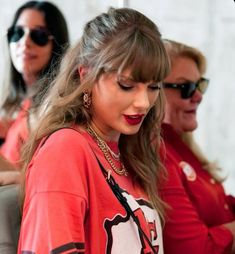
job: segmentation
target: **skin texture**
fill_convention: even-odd
[[[182,99],[180,93],[179,89],[166,88],[164,89],[167,101],[166,106],[166,113],[165,117],[164,122],[172,125],[175,130],[179,133],[187,131],[192,131],[196,129],[198,125],[197,120],[197,109],[202,99],[202,94],[197,90],[191,98],[186,99]],[[168,76],[164,81],[170,83],[179,83],[177,84],[188,82],[188,81],[195,82],[199,80],[201,76],[196,64],[193,60],[187,57],[182,57],[182,56],[174,59],[171,72]]]
[[[47,65],[51,57],[53,44],[51,40],[44,46],[39,46],[32,41],[30,37],[28,31],[19,41],[10,43],[10,54],[14,65],[18,72],[22,74],[24,80],[27,85],[31,85],[37,80],[39,72]],[[21,14],[16,24],[18,26],[26,27],[30,29],[42,27],[47,27],[42,13],[36,10],[30,9],[25,9]]]
[[[104,74],[94,86],[92,90],[92,125],[96,130],[104,139],[116,141],[119,139],[120,133],[131,135],[137,133],[145,117],[156,101],[159,93],[158,85],[152,82],[144,83],[137,83],[132,80],[128,72],[124,72],[121,77],[117,77],[117,74]],[[136,121],[134,125],[132,121]]]

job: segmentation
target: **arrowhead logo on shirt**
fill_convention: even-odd
[[[124,216],[120,214],[118,214],[111,219],[107,219],[104,223],[104,227],[107,233],[107,237],[108,239],[106,252],[107,254],[116,253],[133,253],[151,254],[152,252],[148,244],[141,233],[139,232],[138,228],[129,215]],[[149,203],[142,199],[137,200],[131,195],[124,191],[122,193],[126,198],[128,203],[135,214],[142,229],[148,237],[155,249],[156,253],[163,254],[162,241],[162,232],[161,225],[159,217],[156,212]]]
[[[197,176],[195,171],[192,166],[188,163],[184,161],[182,161],[179,163],[179,167],[181,168],[184,173],[186,177],[189,181],[195,181]]]

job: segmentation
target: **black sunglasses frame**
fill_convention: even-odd
[[[46,28],[40,27],[32,29],[20,26],[13,26],[9,28],[7,32],[7,38],[9,43],[11,43],[18,42],[25,34],[27,29],[29,31],[29,35],[32,41],[37,45],[42,47],[48,44],[48,42],[54,38]]]
[[[169,88],[176,89],[180,89],[181,93],[181,97],[182,99],[186,99],[191,98],[194,94],[196,90],[198,90],[203,94],[205,93],[209,84],[209,79],[207,79],[203,77],[201,77],[197,82],[193,82],[175,83],[163,83],[163,88]]]

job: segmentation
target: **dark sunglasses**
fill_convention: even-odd
[[[196,82],[175,83],[163,83],[163,87],[166,88],[180,89],[181,93],[181,97],[182,99],[186,99],[191,98],[194,94],[196,90],[198,90],[203,94],[205,93],[209,84],[209,80],[205,78],[202,77]]]
[[[41,27],[33,29],[25,28],[27,27],[17,26],[12,26],[14,27],[9,28],[7,33],[8,43],[17,42],[26,34],[24,33],[28,32],[32,41],[39,46],[45,46],[48,42],[54,38],[46,28]]]

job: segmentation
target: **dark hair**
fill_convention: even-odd
[[[43,1],[29,1],[22,5],[16,12],[13,19],[11,26],[15,26],[22,12],[27,9],[32,9],[37,10],[43,14],[45,19],[46,26],[49,31],[54,37],[53,42],[53,46],[51,58],[49,62],[45,68],[40,72],[39,77],[40,78],[46,75],[52,67],[56,67],[63,53],[69,44],[69,38],[67,25],[64,17],[60,10],[53,4],[49,2]],[[12,106],[15,110],[24,98],[27,92],[27,88],[21,74],[16,70],[11,60],[10,61],[10,65],[8,81],[8,94],[5,99],[1,107],[6,110],[6,115],[8,111],[13,113]]]

